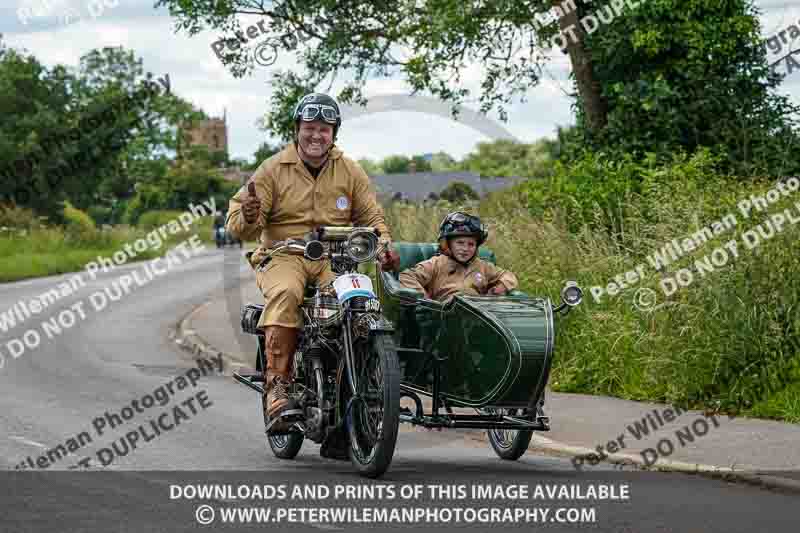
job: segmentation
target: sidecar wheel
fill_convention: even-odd
[[[487,429],[489,441],[494,451],[501,459],[508,460],[517,460],[526,452],[532,438],[533,430],[517,430]],[[515,408],[510,410],[500,410],[501,413],[513,416],[518,413]]]
[[[397,352],[391,336],[385,333],[372,334],[367,342],[358,343],[356,350],[363,352],[354,358],[358,366],[355,372],[361,398],[347,398],[346,425],[348,429],[350,442],[349,453],[351,462],[362,476],[373,478],[381,476],[388,468],[392,460],[397,438],[399,422],[399,366]]]

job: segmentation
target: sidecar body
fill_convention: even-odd
[[[385,272],[378,268],[376,289],[385,315],[395,326],[395,343],[398,350],[401,378],[401,397],[411,398],[416,405],[415,413],[407,409],[401,412],[401,421],[429,427],[458,427],[548,431],[548,419],[542,409],[554,351],[555,326],[554,313],[565,306],[554,309],[550,299],[533,297],[516,290],[505,296],[476,296],[458,295],[445,303],[428,299],[420,292],[402,287],[398,280],[398,273],[434,255],[439,247],[436,243],[397,242],[392,245],[401,257],[399,272]],[[481,259],[495,263],[494,252],[483,246],[480,250]],[[430,408],[426,411],[422,397],[430,398]],[[467,408],[476,414],[463,414],[463,408]]]

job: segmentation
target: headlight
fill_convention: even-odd
[[[305,247],[305,251],[304,254],[307,259],[315,261],[321,259],[324,255],[325,251],[323,243],[319,241],[315,240],[307,243]]]
[[[581,303],[582,299],[582,291],[575,281],[567,281],[564,288],[562,289],[561,294],[562,301],[568,306],[573,307]]]
[[[352,260],[357,263],[364,263],[372,260],[377,256],[378,238],[373,232],[363,231],[356,231],[351,234],[345,245],[345,251]]]

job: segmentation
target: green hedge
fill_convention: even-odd
[[[558,165],[551,181],[531,180],[511,190],[495,193],[478,205],[458,206],[478,211],[491,230],[487,245],[496,252],[499,263],[517,273],[523,291],[557,300],[565,280],[576,280],[585,290],[585,299],[558,328],[552,387],[561,391],[608,395],[637,400],[680,403],[694,407],[717,406],[724,410],[800,422],[800,258],[794,250],[800,227],[786,223],[783,231],[751,251],[742,243],[742,234],[773,214],[800,202],[800,190],[746,219],[738,210],[736,203],[753,195],[762,195],[776,184],[763,180],[743,181],[719,174],[716,161],[705,152],[690,158],[678,156],[668,165],[607,160],[602,154],[590,155],[573,165]],[[394,205],[387,208],[392,232],[397,240],[433,239],[440,216],[457,206],[444,202],[429,206]],[[658,272],[646,258],[676,238],[683,238],[733,212],[738,223]],[[661,279],[691,265],[732,239],[737,239],[739,255],[704,276],[696,274],[693,283],[667,296],[660,287]],[[634,269],[642,264],[643,279],[595,302],[590,287],[605,286],[618,275]],[[649,308],[647,294],[658,298]]]

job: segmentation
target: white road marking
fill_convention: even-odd
[[[43,444],[27,439],[23,437],[15,436],[9,436],[9,439],[24,443],[29,445],[34,446],[45,449],[47,446]]]

